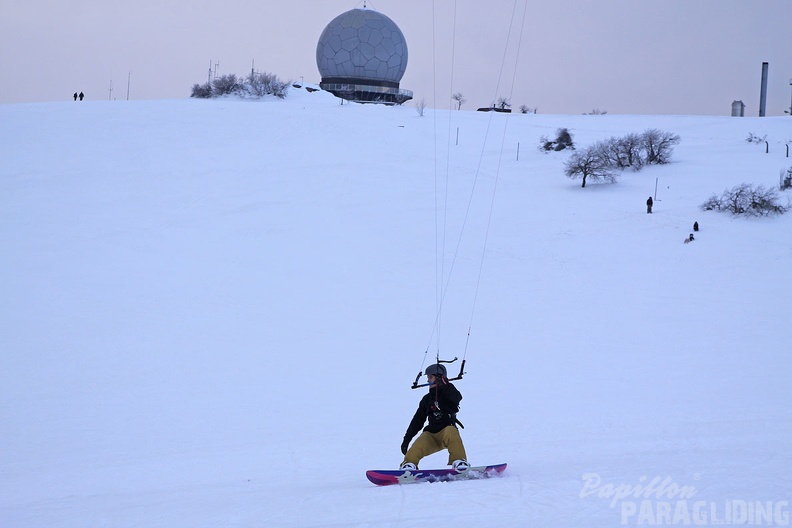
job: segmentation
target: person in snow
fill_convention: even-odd
[[[647,214],[652,214],[653,200],[651,196],[647,199],[646,203],[647,207]]]
[[[78,93],[76,92],[74,92],[73,97],[74,101],[77,101],[78,95]]]
[[[85,93],[81,92],[79,94],[79,99],[81,102],[84,98],[84,94]]]
[[[417,469],[420,459],[447,448],[449,454],[448,463],[459,472],[469,468],[465,450],[457,425],[462,425],[456,418],[462,395],[448,379],[446,367],[440,364],[433,364],[426,368],[427,379],[430,385],[428,393],[423,396],[405,434],[400,450],[405,456],[399,469]],[[410,441],[421,429],[428,419],[428,424],[420,435],[410,447]]]

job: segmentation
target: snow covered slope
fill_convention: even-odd
[[[19,528],[274,526],[588,526],[659,524],[752,520],[789,521],[792,414],[789,403],[792,216],[747,220],[698,209],[706,198],[742,182],[776,186],[792,131],[790,118],[511,115],[439,111],[419,117],[414,108],[344,105],[326,94],[294,90],[286,101],[185,100],[0,105],[0,248],[0,358],[0,526]],[[466,356],[468,374],[456,384],[462,392],[463,436],[472,464],[509,462],[503,479],[376,489],[364,476],[365,469],[395,467],[401,460],[399,444],[421,394],[408,386],[439,349],[442,357]],[[543,154],[535,147],[559,127],[569,127],[578,146],[653,127],[681,135],[671,164],[622,174],[617,184],[581,184],[562,175],[566,152]],[[452,271],[439,328],[433,336],[439,284]],[[748,134],[767,135],[770,149],[744,141]],[[682,244],[696,220],[702,226],[694,244]],[[654,214],[646,215],[644,202],[657,188]],[[447,459],[438,453],[422,465],[443,467]]]

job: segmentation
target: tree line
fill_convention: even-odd
[[[242,97],[251,97],[256,98],[271,95],[281,98],[285,98],[288,92],[290,82],[281,81],[275,74],[264,72],[252,72],[244,78],[238,77],[234,74],[223,75],[215,78],[210,82],[193,85],[191,97],[200,98],[214,98],[229,95],[236,95]]]
[[[565,164],[565,175],[573,179],[582,179],[582,188],[589,181],[599,181],[616,182],[617,172],[629,168],[636,172],[647,165],[669,163],[675,146],[680,143],[680,137],[675,134],[657,129],[648,129],[641,134],[633,133],[620,137],[613,137],[598,142],[580,151],[576,151]]]

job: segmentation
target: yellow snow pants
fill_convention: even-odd
[[[402,463],[410,462],[418,466],[419,461],[426,456],[436,453],[444,449],[448,449],[448,465],[457,460],[467,460],[465,449],[458,429],[453,426],[448,426],[436,433],[432,433],[423,431],[408,450]]]

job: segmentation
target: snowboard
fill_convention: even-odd
[[[379,486],[383,486],[395,484],[407,484],[425,482],[442,482],[488,478],[499,475],[506,469],[507,463],[502,464],[470,467],[466,470],[458,471],[452,468],[445,469],[413,470],[370,470],[366,472],[367,478],[373,483]]]

